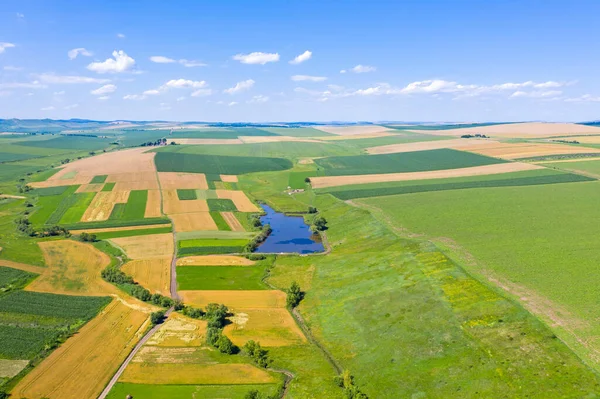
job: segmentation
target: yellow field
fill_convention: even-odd
[[[396,130],[387,128],[382,126],[372,125],[366,125],[362,126],[314,126],[315,129],[323,131],[332,134],[344,136],[360,135],[377,133],[388,132],[395,132]]]
[[[322,188],[358,184],[385,182],[419,180],[472,176],[497,174],[521,171],[539,169],[543,167],[527,163],[512,162],[508,163],[444,170],[421,172],[395,173],[377,174],[337,176],[311,177],[311,184],[313,188]]]
[[[270,308],[284,308],[286,305],[286,293],[276,290],[246,290],[242,291],[236,290],[203,290],[201,291],[179,291],[179,293],[185,303],[198,307],[204,307],[210,303],[221,303],[233,309],[247,309]]]
[[[564,154],[593,153],[600,153],[600,149],[560,144],[530,143],[499,143],[495,146],[473,147],[465,148],[466,151],[473,152],[483,155],[507,159],[515,159],[542,156]]]
[[[149,190],[146,205],[144,217],[147,218],[151,218],[158,217],[162,216],[161,209],[161,194],[159,190]]]
[[[204,212],[199,212],[175,214],[171,215],[170,216],[174,224],[174,228],[177,232],[198,231],[215,231],[219,229],[208,211]]]
[[[177,266],[250,266],[256,263],[244,257],[239,256],[225,255],[206,255],[204,256],[191,256],[177,259]]]
[[[134,260],[126,263],[122,268],[123,271],[134,278],[134,280],[153,293],[157,292],[166,296],[170,296],[170,292],[171,262],[172,258],[170,257],[148,259]]]
[[[156,181],[157,179],[155,171],[151,170],[146,170],[148,171],[126,172],[114,173],[107,176],[106,182],[112,182],[116,183],[129,182]]]
[[[572,141],[570,140],[575,140],[579,142],[579,143],[588,144],[600,144],[600,133],[599,131],[599,135],[581,136],[571,136],[566,139],[567,140]]]
[[[80,329],[78,333],[71,337],[22,379],[12,391],[13,397],[36,399],[42,398],[57,399],[71,399],[94,398],[101,392],[114,373],[141,337],[147,325],[148,315],[132,309],[114,300],[96,317]]]
[[[225,182],[238,182],[238,176],[236,175],[220,175],[222,181]]]
[[[37,274],[41,274],[47,271],[47,267],[43,267],[25,264],[2,259],[0,259],[0,266],[4,266],[25,271]]]
[[[208,212],[209,208],[206,200],[197,199],[195,200],[179,200],[176,189],[169,189],[167,190],[162,190],[163,202],[163,210],[165,214],[170,215],[197,212]]]
[[[226,222],[228,224],[232,231],[245,231],[244,227],[242,225],[236,217],[234,213],[232,212],[221,212],[221,214]]]
[[[236,144],[243,144],[243,141],[236,139],[195,139],[191,138],[187,139],[183,138],[174,138],[169,141],[173,141],[178,144],[201,145],[213,145],[224,144],[226,145],[231,144],[235,145]]]
[[[306,339],[291,315],[286,309],[277,308],[273,309],[246,309],[235,314],[232,319],[233,323],[226,326],[224,332],[232,341],[235,344],[241,347],[249,340],[253,340],[259,342],[264,346],[280,346],[295,345],[305,343]]]
[[[205,336],[207,325],[207,321],[192,319],[173,313],[169,318],[146,343],[142,350],[147,350],[148,346],[159,347],[199,347],[205,344]],[[140,358],[144,355],[140,350]]]
[[[116,182],[113,191],[138,190],[158,190],[159,188],[158,182],[155,180],[148,180],[144,181],[132,181]]]
[[[523,123],[503,124],[475,127],[470,127],[454,129],[436,130],[415,130],[415,132],[423,134],[430,134],[448,136],[459,136],[467,134],[483,134],[493,137],[518,138],[531,138],[561,136],[574,136],[590,134],[600,134],[600,128],[596,127],[570,123],[556,123],[535,122],[531,123]]]
[[[460,139],[439,140],[419,142],[409,143],[403,143],[386,145],[367,148],[367,152],[370,154],[383,154],[407,152],[428,150],[448,148],[458,149],[459,148],[468,151],[470,147],[475,147],[486,148],[486,146],[496,146],[503,143],[494,140],[482,139],[477,139],[473,138],[469,139],[465,139],[459,138]]]
[[[104,185],[104,183],[101,183],[97,184],[86,184],[80,185],[78,189],[75,191],[76,193],[97,192],[101,191]]]
[[[265,370],[249,364],[220,364],[206,365],[202,364],[146,363],[130,363],[118,382],[142,384],[178,384],[182,385],[199,384],[223,385],[238,384],[249,384],[272,383],[278,381]]]
[[[162,190],[187,189],[208,189],[208,186],[205,175],[201,173],[190,173],[168,172],[159,172],[158,174]]]
[[[243,191],[217,189],[216,192],[218,198],[227,199],[231,199],[234,203],[239,212],[257,212],[262,211],[252,202],[251,202]]]
[[[82,222],[99,221],[104,221],[108,219],[116,203],[126,203],[130,193],[129,191],[118,191],[114,190],[109,192],[98,192],[86,210],[81,219]]]
[[[12,378],[18,374],[29,364],[29,360],[16,360],[0,359],[0,378]]]
[[[147,259],[171,257],[174,251],[173,234],[171,233],[160,234],[114,238],[109,240],[124,250],[130,259]]]
[[[47,267],[43,273],[24,289],[30,291],[64,294],[100,296],[118,292],[117,288],[103,280],[100,275],[102,270],[110,263],[110,257],[91,245],[71,240],[63,240],[59,241],[52,241],[40,242],[39,245],[43,253]]]
[[[150,228],[162,228],[172,226],[168,223],[162,224],[147,226],[148,225],[138,226],[119,227],[105,228],[90,229],[70,230],[71,234],[79,234],[83,232],[91,233],[112,232],[121,231],[142,230]]]

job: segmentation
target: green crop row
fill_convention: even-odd
[[[229,199],[207,199],[208,206],[210,211],[224,212],[228,212],[237,211],[237,209],[233,201]]]
[[[48,196],[55,196],[63,194],[69,187],[70,186],[58,186],[54,187],[50,187],[34,189],[31,193],[31,194],[36,195],[41,197]]]
[[[248,173],[267,171],[276,171],[289,169],[293,166],[290,160],[280,158],[266,158],[238,156],[208,155],[165,152],[157,152],[155,159],[156,168],[160,172],[184,172],[197,173],[238,175]]]
[[[211,211],[210,214],[218,228],[219,231],[231,231],[231,229],[219,211]]]
[[[178,249],[178,256],[206,255],[209,254],[221,254],[240,253],[244,252],[244,246],[237,246],[233,247],[225,246],[213,246],[215,247],[207,246],[200,247],[187,247]]]
[[[144,218],[145,211],[148,194],[147,190],[134,190],[130,192],[127,203],[123,204],[116,204],[113,209],[109,218],[109,220],[136,220]]]
[[[197,190],[193,189],[177,189],[177,193],[179,201],[180,200],[194,200],[198,199],[197,192]]]
[[[108,192],[112,191],[116,183],[112,182],[108,182],[110,183],[105,183],[101,191]]]
[[[70,230],[81,230],[88,229],[105,228],[120,227],[152,225],[161,224],[165,224],[170,223],[170,219],[164,217],[159,218],[147,218],[135,220],[111,220],[92,222],[83,222],[68,224],[61,224],[61,226]]]
[[[106,180],[108,176],[106,175],[96,175],[98,176],[94,176],[90,182],[91,184],[95,184],[104,183]]]
[[[173,230],[170,226],[168,227],[150,228],[146,229],[126,230],[107,232],[94,233],[97,239],[102,240],[123,237],[137,236],[159,234],[169,233]]]
[[[89,319],[97,314],[97,312],[111,301],[110,297],[75,296],[25,291],[14,291],[0,297],[0,312],[30,314],[30,315],[59,317],[77,319]]]

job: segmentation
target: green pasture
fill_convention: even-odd
[[[261,280],[265,273],[265,266],[257,266],[185,266],[177,268],[177,281],[179,290],[262,290],[268,288]]]
[[[207,203],[209,207],[210,211],[224,212],[237,211],[237,209],[233,201],[229,199],[207,199]]]
[[[39,188],[31,191],[31,194],[35,196],[45,197],[46,196],[57,196],[62,194],[71,187],[69,186],[57,186],[55,187]]]
[[[200,199],[204,200],[209,199],[217,199],[217,195],[215,190],[203,190],[199,189],[194,191],[196,191],[196,199]]]
[[[90,182],[92,184],[96,184],[103,183],[106,181],[107,175],[96,175],[98,176],[94,176]]]
[[[68,198],[73,200],[69,201],[69,206],[66,210],[62,215],[59,221],[60,224],[76,223],[80,221],[96,194],[92,192],[90,193],[76,193]],[[54,214],[50,217],[54,217]]]
[[[198,199],[197,190],[191,189],[177,189],[177,195],[179,200],[193,200]]]
[[[5,292],[11,290],[22,288],[38,275],[31,273],[16,269],[8,267],[4,267],[0,266],[0,293]]]
[[[200,130],[187,129],[173,130],[172,138],[186,138],[209,139],[236,139],[240,136],[274,136],[278,133],[273,133],[264,129],[260,129],[249,127],[245,128],[229,128],[225,129],[215,128],[200,129]]]
[[[44,266],[44,261],[42,253],[37,243],[39,240],[28,236],[17,231],[15,221],[23,216],[26,209],[31,209],[24,206],[25,200],[6,199],[0,200],[0,247],[3,247],[0,251],[0,258],[23,263]]]
[[[148,194],[148,190],[132,190],[129,195],[127,203],[121,204],[115,204],[112,212],[108,220],[119,220],[126,221],[139,220],[144,218],[145,211]]]
[[[172,232],[172,227],[168,227],[150,228],[146,229],[126,230],[107,232],[93,233],[99,241],[100,240],[123,237],[139,236],[146,235],[161,234],[168,233]]]
[[[100,228],[125,227],[136,226],[150,226],[158,224],[163,224],[170,223],[170,219],[163,217],[155,218],[134,219],[130,220],[126,219],[120,219],[92,222],[82,222],[66,224],[61,224],[61,226],[71,230],[93,229]]]
[[[581,160],[583,161],[545,163],[542,166],[565,170],[575,172],[575,173],[579,172],[596,176],[600,176],[600,161],[596,160],[587,160],[589,161]]]
[[[230,174],[235,175],[263,171],[288,169],[292,167],[291,161],[281,158],[259,158],[253,157],[209,155],[163,152],[158,152],[155,158],[156,167],[159,172],[182,172],[201,173]]]
[[[219,231],[231,231],[230,227],[227,223],[224,218],[219,211],[211,211],[210,214],[212,218],[217,226]]]
[[[77,198],[74,195],[79,186],[73,185],[75,186],[67,186],[67,189],[63,190],[56,190],[57,192],[62,191],[62,194],[56,195],[40,196],[35,203],[35,209],[29,218],[30,222],[34,225],[41,225],[54,223],[54,224],[58,223],[70,206],[74,204]]]
[[[196,398],[211,399],[220,399],[224,398],[241,399],[251,390],[258,390],[263,397],[269,397],[277,393],[277,384],[230,385],[151,385],[124,383],[117,383],[108,395],[107,399],[121,399],[131,394],[134,398],[155,399],[192,399]]]
[[[287,128],[281,127],[283,128],[261,128],[260,130],[276,135],[296,137],[315,137],[332,136],[334,135],[311,127],[293,127]]]
[[[188,239],[184,240],[178,241],[178,256],[185,256],[209,254],[216,254],[239,253],[243,252],[245,246],[249,241],[245,239]]]
[[[108,192],[112,191],[116,183],[112,182],[108,182],[110,183],[105,183],[101,191]]]
[[[82,150],[99,150],[108,147],[111,140],[91,137],[69,136],[63,136],[57,137],[48,140],[38,141],[31,141],[19,142],[17,145],[31,147],[39,147],[51,149]]]

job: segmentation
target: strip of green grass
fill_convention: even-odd
[[[170,223],[170,219],[163,217],[159,218],[147,218],[136,220],[112,220],[93,222],[84,222],[69,224],[61,224],[61,226],[71,230],[79,230],[101,228],[119,227],[136,226],[150,225],[163,224]]]
[[[265,273],[265,267],[256,266],[185,266],[177,268],[177,281],[179,290],[263,290],[268,288],[261,280]]]
[[[229,246],[233,247],[238,246],[243,246],[247,244],[249,240],[237,239],[193,239],[187,240],[179,241],[178,245],[180,248],[193,247],[202,247],[225,246]]]
[[[96,194],[92,192],[90,193],[76,193],[72,195],[74,201],[61,218],[59,223],[64,224],[72,223],[76,223],[80,221]]]
[[[218,228],[219,231],[231,231],[231,229],[221,214],[217,211],[211,211],[210,214]]]
[[[243,239],[247,241],[254,237],[257,234],[254,232],[246,232],[224,231],[193,231],[191,232],[182,232],[176,233],[177,239],[180,240],[205,239]]]
[[[144,218],[145,211],[148,194],[148,190],[134,190],[130,192],[127,203],[123,204],[116,204],[113,209],[109,218],[109,220],[138,220]]]
[[[210,211],[224,212],[237,211],[237,209],[233,201],[229,199],[207,199],[208,206]]]
[[[116,183],[114,182],[108,182],[110,183],[105,183],[101,191],[108,192],[112,191]]]
[[[159,228],[140,229],[132,230],[125,230],[119,231],[107,232],[93,233],[96,235],[97,239],[102,240],[114,238],[136,236],[148,235],[168,233],[172,231],[172,227],[161,227]]]
[[[31,195],[36,195],[41,197],[50,196],[60,195],[64,193],[69,187],[70,186],[57,186],[55,187],[39,188],[31,191]]]
[[[291,172],[289,176],[289,181],[288,185],[293,189],[305,189],[307,184],[304,179],[312,177],[319,175],[317,171],[307,171],[305,172]]]
[[[198,189],[197,191],[196,189],[196,198],[204,200],[209,199],[216,199],[218,198],[215,190],[202,190]]]
[[[277,384],[271,384],[233,385],[150,385],[126,383],[117,383],[108,395],[108,399],[122,399],[127,397],[127,395],[131,395],[135,398],[154,399],[165,399],[163,398],[176,399],[205,398],[243,398],[250,390],[256,390],[260,392],[261,397],[275,397],[277,394]]]
[[[98,176],[94,176],[90,182],[92,184],[96,184],[103,183],[106,181],[107,175],[96,175]]]
[[[52,168],[47,170],[32,174],[30,177],[30,181],[33,182],[39,182],[44,181],[48,179],[61,170],[61,169],[56,168]]]
[[[197,194],[197,190],[193,189],[177,189],[177,193],[179,201],[180,200],[193,200],[198,199]]]
[[[156,168],[160,172],[181,172],[237,175],[262,171],[276,171],[290,169],[293,165],[289,160],[281,158],[268,158],[206,155],[164,152],[157,152],[155,159]]]
[[[49,196],[41,197],[35,202],[36,210],[29,218],[32,224],[37,225],[42,225],[47,223],[50,219],[57,220],[53,223],[58,223],[58,222],[62,216],[68,209],[72,200],[68,199],[75,193],[79,186],[69,186],[62,194],[55,196]]]
[[[203,246],[201,247],[194,247],[178,248],[178,256],[208,255],[211,254],[221,254],[244,253],[244,246],[238,246],[234,247],[222,246],[211,247],[207,246]]]

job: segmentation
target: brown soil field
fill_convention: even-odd
[[[151,218],[158,217],[162,216],[161,209],[162,198],[161,197],[161,192],[158,190],[148,190],[148,196],[146,204],[146,207],[144,215],[145,218]]]
[[[173,233],[160,234],[114,238],[109,240],[119,247],[122,248],[130,259],[152,259],[170,257],[173,255],[174,250],[173,237]]]
[[[382,126],[372,125],[365,125],[363,126],[313,126],[314,128],[322,131],[327,133],[344,136],[379,133],[386,132],[396,132],[396,130],[387,128]]]
[[[114,190],[109,192],[98,192],[86,210],[81,220],[82,222],[99,221],[104,221],[108,219],[116,203],[126,203],[130,193],[129,191],[118,191]]]
[[[429,150],[447,148],[459,148],[467,150],[472,146],[485,148],[485,146],[495,146],[502,143],[494,140],[480,139],[452,139],[448,140],[442,140],[419,142],[395,144],[372,147],[366,149],[369,154],[383,154],[407,152]]]
[[[285,142],[310,142],[317,143],[322,141],[316,139],[296,137],[286,136],[240,136],[239,138],[243,143],[248,144],[262,143]]]
[[[91,245],[71,240],[62,240],[60,241],[52,241],[40,242],[39,245],[43,253],[45,262],[48,267],[41,275],[24,289],[28,291],[45,292],[59,294],[101,296],[119,293],[118,289],[101,278],[101,272],[110,262],[110,257]]]
[[[204,307],[210,303],[221,303],[233,309],[248,309],[271,308],[284,308],[286,305],[286,293],[276,290],[246,290],[242,291],[238,290],[199,290],[197,291],[180,291],[179,293],[185,303],[195,306]]]
[[[159,293],[166,296],[170,296],[171,263],[172,257],[170,257],[147,259],[142,259],[130,261],[123,265],[122,270],[126,273],[134,278],[134,280],[153,293]]]
[[[114,300],[97,316],[80,329],[78,333],[71,337],[23,378],[12,391],[13,397],[20,398],[78,399],[85,398],[96,398],[141,337],[147,325],[148,315],[130,308]]]
[[[542,156],[564,154],[595,153],[600,153],[600,149],[560,144],[528,143],[499,143],[495,146],[469,147],[463,150],[488,156],[506,159],[515,159]]]
[[[234,203],[237,208],[239,212],[259,212],[260,210],[253,202],[249,200],[245,193],[242,191],[217,189],[216,192],[218,198],[227,199],[231,199]]]
[[[573,136],[591,134],[600,134],[600,128],[591,126],[581,125],[570,123],[555,123],[534,122],[530,123],[520,123],[493,125],[488,126],[463,128],[442,130],[414,130],[414,132],[425,134],[430,134],[448,136],[460,136],[466,134],[484,134],[491,137],[518,138],[550,137],[559,136]]]
[[[496,174],[538,169],[543,167],[526,163],[511,162],[511,163],[498,164],[463,168],[422,172],[398,173],[362,175],[315,177],[311,178],[311,183],[313,188],[322,188],[348,185],[387,182],[416,180],[435,179]]]
[[[157,179],[155,171],[151,170],[149,171],[129,172],[125,172],[109,174],[106,179],[106,183],[112,182],[116,183],[123,182],[131,182],[152,181],[156,181]]]
[[[102,183],[98,184],[86,184],[80,185],[78,189],[77,188],[76,193],[99,192],[103,188],[104,184],[105,183]]]
[[[177,259],[177,266],[247,266],[251,266],[256,263],[244,257],[239,256],[225,255],[206,255],[204,256],[192,256],[180,258]]]
[[[207,322],[203,320],[198,320],[192,319],[173,313],[169,318],[146,343],[142,351],[150,346],[169,347],[199,347],[205,344],[205,335],[207,326]],[[141,358],[144,354],[140,352]]]
[[[249,340],[259,341],[264,347],[275,346],[283,346],[303,344],[307,341],[302,332],[291,315],[286,309],[277,308],[275,309],[247,309],[235,314],[232,319],[232,324],[227,325],[223,332],[231,339],[233,343],[241,347]]]
[[[71,234],[81,234],[82,232],[93,233],[111,232],[120,231],[142,230],[152,228],[159,228],[168,227],[171,225],[168,223],[162,224],[147,226],[149,225],[138,226],[118,227],[108,228],[86,229],[74,230],[70,230]]]
[[[238,176],[236,175],[220,175],[222,181],[225,182],[238,182]]]
[[[159,185],[157,180],[152,181],[148,181],[126,182],[116,182],[113,191],[148,190],[159,190]]]
[[[236,217],[234,213],[232,212],[221,212],[221,214],[226,222],[228,224],[232,231],[245,231],[244,227],[242,225]]]
[[[79,175],[79,174],[73,178],[63,179],[56,179],[52,180],[52,177],[48,180],[41,182],[33,182],[27,184],[34,188],[41,188],[61,186],[72,185],[82,185],[89,184],[93,177],[93,175]],[[60,171],[56,174],[61,173]]]
[[[205,384],[218,385],[275,383],[277,380],[266,371],[250,364],[219,364],[207,365],[203,364],[135,363],[130,363],[118,382],[141,384],[171,384],[176,385]]]
[[[209,212],[193,212],[191,213],[183,213],[170,215],[174,225],[174,230],[178,232],[199,231],[214,231],[219,230]]]
[[[16,360],[0,359],[0,378],[12,378],[18,374],[29,364],[29,360]]]
[[[205,174],[200,173],[190,173],[168,172],[159,172],[158,174],[162,191],[163,190],[186,189],[208,189],[208,185]]]
[[[234,145],[239,144],[243,144],[242,140],[236,139],[193,139],[177,138],[173,138],[168,141],[173,141],[178,144],[197,145],[218,145],[223,144],[227,145],[231,144]]]
[[[162,190],[163,204],[163,212],[168,215],[197,212],[208,212],[209,210],[208,204],[206,200],[199,199],[193,200],[179,200],[176,189],[170,189],[168,190]]]
[[[25,264],[2,259],[0,259],[0,266],[3,266],[21,270],[33,273],[40,274],[45,273],[43,272],[47,271],[47,267],[43,267]]]

